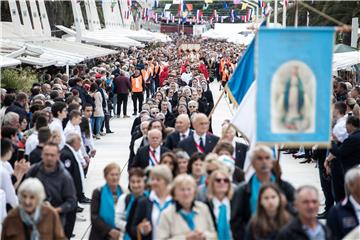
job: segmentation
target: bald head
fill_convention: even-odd
[[[149,145],[153,148],[155,149],[156,148],[159,146],[160,146],[162,139],[162,132],[160,130],[156,129],[152,129],[148,131],[148,137]]]
[[[183,133],[184,133],[189,129],[190,125],[190,120],[188,115],[186,114],[180,114],[176,119],[175,128],[178,132]]]
[[[192,124],[196,133],[200,136],[207,133],[209,128],[209,120],[207,116],[205,114],[201,113],[196,113],[192,118]]]

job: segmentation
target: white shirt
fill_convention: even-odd
[[[360,203],[359,203],[353,198],[354,197],[350,195],[349,200],[353,206],[355,211],[355,213],[357,217],[359,224],[360,222]]]
[[[183,133],[179,132],[180,137],[180,141],[181,141],[188,137],[190,133],[190,129],[189,128]],[[183,138],[182,135],[185,135]]]
[[[184,81],[188,86],[189,84],[193,77],[192,78],[192,74],[191,72],[189,73],[184,72],[181,76],[181,80]]]
[[[95,150],[95,145],[92,132],[92,127],[90,121],[91,123],[90,119],[88,119],[89,121],[89,128],[90,134],[89,138],[86,138],[85,136],[84,141],[84,145],[89,147],[90,149],[90,151]]]
[[[346,125],[347,115],[344,116],[337,120],[335,125],[333,129],[333,133],[336,137],[338,140],[338,141],[342,143],[348,136],[348,134],[346,130]]]
[[[39,143],[38,136],[38,131],[35,130],[28,138],[26,141],[25,146],[25,155],[30,155],[31,152],[36,148]]]
[[[205,147],[206,141],[206,133],[201,136],[199,136],[194,130],[194,134],[193,134],[195,142],[199,145],[200,145],[200,138],[202,138],[202,140]]]
[[[2,225],[3,221],[6,217],[7,216],[6,207],[6,196],[5,192],[1,189],[0,190],[0,233],[2,230]]]
[[[5,193],[6,199],[6,203],[10,204],[13,208],[17,207],[19,203],[18,200],[14,187],[11,180],[11,176],[8,171],[8,170],[5,169],[1,163],[0,165],[0,189],[4,191]]]
[[[62,124],[62,121],[60,119],[56,118],[55,117],[51,123],[50,123],[49,127],[51,131],[59,131],[61,136],[61,141],[59,145],[59,148],[62,149],[65,145],[65,136]]]
[[[76,126],[71,123],[69,120],[64,130],[65,139],[67,136],[73,133],[77,133],[80,137],[81,141],[81,147],[79,152],[80,154],[81,160],[82,158],[82,163],[84,164],[87,162],[84,160],[84,156],[88,156],[86,152],[86,151],[81,135],[81,130],[79,125]]]
[[[225,198],[221,201],[219,201],[216,197],[212,199],[212,200],[214,207],[214,211],[213,209],[215,217],[217,220],[219,216],[219,211],[220,205],[224,204],[226,206],[227,210],[227,220],[230,221],[231,210],[230,206],[230,202],[228,198]]]
[[[154,149],[150,146],[149,147],[151,151],[154,151],[155,150],[155,156],[158,163],[160,163],[161,154],[160,149],[161,149],[159,145],[156,149]],[[149,158],[149,166],[153,165],[152,164]],[[153,157],[152,156],[149,151],[149,156]]]
[[[152,209],[152,211],[151,220],[153,228],[153,238],[151,239],[156,239],[154,235],[156,231],[155,230],[160,219],[160,214],[164,212],[165,208],[161,213],[159,208],[155,206],[155,203]],[[149,198],[152,202],[156,201],[156,202],[160,203],[160,201],[158,197],[156,195],[154,191],[151,191]],[[172,200],[171,196],[168,196],[163,204],[160,204],[160,207],[163,208],[167,202]]]

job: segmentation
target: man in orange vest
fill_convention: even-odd
[[[145,81],[144,82],[143,77],[140,73],[140,69],[136,69],[134,75],[130,77],[131,89],[132,96],[134,111],[133,116],[136,116],[137,114],[137,101],[139,102],[138,106],[139,108],[139,112],[141,112],[142,108],[143,101],[144,99]]]
[[[146,97],[148,98],[152,97],[150,95],[151,87],[152,71],[147,62],[145,62],[144,67],[145,68],[141,70],[141,74],[143,78],[143,80],[145,85]]]

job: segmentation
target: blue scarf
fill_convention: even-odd
[[[185,210],[180,210],[179,213],[184,220],[187,224],[191,231],[194,231],[195,229],[195,225],[194,218],[196,214],[194,211],[188,212],[183,211]]]
[[[105,184],[101,189],[100,207],[99,212],[100,217],[104,220],[104,222],[113,228],[115,228],[115,204],[112,192],[107,184]],[[117,197],[119,198],[122,193],[120,186],[117,186],[116,191]]]
[[[198,183],[198,187],[199,186],[206,183],[206,177],[203,175],[202,175]]]
[[[225,204],[221,204],[219,207],[219,212],[217,224],[218,239],[227,240],[231,240],[231,232],[229,223],[227,219],[227,211],[228,211]]]
[[[251,213],[253,216],[256,212],[258,198],[260,187],[261,189],[261,183],[259,179],[257,177],[255,173],[253,177],[252,178],[251,185],[251,189],[250,206]],[[271,175],[271,182],[274,183],[275,181],[275,176],[273,175]]]
[[[155,200],[153,202],[155,206],[156,207],[158,208],[160,213],[158,218],[156,224],[158,224],[160,219],[161,213],[168,207],[172,204],[173,204],[173,200],[171,199],[164,203],[162,207],[161,208],[160,203]]]

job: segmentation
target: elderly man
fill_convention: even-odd
[[[176,119],[175,125],[175,129],[176,131],[167,136],[165,146],[171,150],[172,150],[177,147],[178,143],[188,137],[193,135],[193,131],[190,128],[190,120],[188,115],[186,114],[180,114]]]
[[[342,239],[355,228],[360,225],[360,168],[352,168],[346,173],[345,177],[345,181],[346,189],[348,190],[349,196],[346,200],[338,204],[330,210],[327,220],[327,226],[331,229],[335,239]]]
[[[296,192],[295,206],[299,215],[293,219],[290,223],[282,228],[278,233],[277,240],[290,240],[288,239],[305,240],[311,239],[328,240],[333,239],[329,230],[317,220],[317,214],[319,210],[320,203],[318,190],[312,186],[301,186]]]
[[[205,114],[199,113],[192,117],[192,124],[194,128],[194,132],[192,136],[189,136],[185,139],[179,142],[178,148],[181,148],[188,153],[189,156],[196,152],[200,152],[206,154],[210,153],[212,151],[219,140],[219,137],[212,135],[208,133],[209,127],[209,119]]]
[[[131,167],[140,167],[144,169],[148,166],[154,166],[159,164],[160,162],[160,158],[162,154],[169,151],[167,148],[160,145],[162,141],[162,134],[160,130],[156,129],[151,129],[153,130],[148,131],[148,139],[149,145],[140,148],[135,156],[132,165],[131,163]]]
[[[255,172],[249,181],[239,186],[239,187],[235,192],[236,199],[240,199],[239,200],[238,208],[236,209],[237,213],[237,218],[241,219],[241,221],[238,221],[238,225],[233,224],[234,229],[239,229],[236,231],[240,236],[244,233],[246,225],[247,225],[252,215],[256,213],[256,209],[259,192],[261,185],[265,183],[270,182],[276,183],[286,198],[287,199],[288,207],[287,205],[288,210],[292,211],[292,204],[294,200],[294,190],[293,186],[289,183],[281,179],[277,180],[275,175],[273,171],[273,152],[269,147],[265,146],[256,146],[253,151],[251,162]],[[238,239],[236,236],[234,239]]]
[[[38,178],[43,184],[45,189],[46,195],[46,199],[55,209],[59,213],[62,220],[65,231],[65,234],[69,240],[72,234],[73,227],[71,223],[67,222],[67,215],[72,213],[76,207],[76,192],[73,180],[69,172],[65,169],[64,165],[60,162],[60,158],[59,149],[58,145],[51,143],[46,143],[43,148],[42,155],[42,162],[37,163],[33,165],[27,173],[26,178],[33,177]]]
[[[9,113],[5,114],[3,121],[3,126],[10,126],[15,128],[19,128],[20,123],[19,114],[14,112],[7,112]]]

